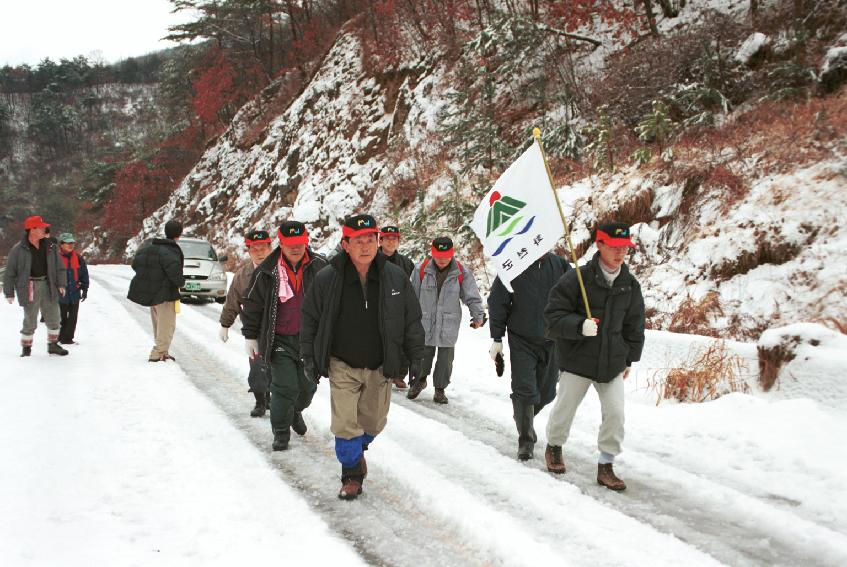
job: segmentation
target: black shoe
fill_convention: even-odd
[[[301,412],[295,412],[293,421],[291,427],[295,433],[301,436],[305,435],[307,431],[307,426],[304,420]]]
[[[20,356],[21,357],[27,357],[31,356],[31,346],[22,346],[22,352]]]
[[[286,431],[284,432],[275,432],[272,447],[273,451],[284,451],[288,449],[290,437],[290,431]]]
[[[69,345],[73,345],[78,344],[73,340],[71,339],[67,340],[61,339],[58,341],[60,344]]]
[[[250,413],[250,416],[255,418],[264,416],[266,412],[266,407],[263,400],[261,401],[257,401],[254,408]]]
[[[67,355],[70,352],[58,345],[58,342],[49,342],[48,345],[48,350],[47,348],[49,354],[54,355],[52,354],[63,356]]]
[[[526,461],[534,458],[533,451],[537,437],[534,428],[534,406],[513,399],[513,405],[514,417],[518,433],[518,451],[517,458],[521,461]]]
[[[448,404],[448,399],[445,392],[444,388],[436,388],[435,393],[433,397],[433,402],[440,404]]]

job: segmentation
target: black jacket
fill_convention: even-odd
[[[392,256],[385,256],[388,261],[398,266],[406,272],[408,278],[410,277],[415,267],[414,262],[406,256],[396,251]],[[384,255],[381,248],[380,249],[380,253]]]
[[[272,350],[278,305],[278,294],[280,282],[277,266],[281,252],[281,248],[277,247],[255,270],[244,297],[240,317],[242,324],[242,334],[246,339],[259,339],[259,352],[263,357]],[[303,268],[303,287],[305,293],[310,288],[317,273],[327,265],[325,258],[307,248],[307,253],[310,259]]]
[[[552,289],[544,315],[547,337],[556,340],[560,369],[600,382],[609,382],[633,362],[640,360],[644,342],[645,309],[640,285],[624,264],[612,287],[608,285],[601,272],[598,252],[588,264],[579,268],[585,285],[592,316],[600,320],[598,335],[594,337],[586,337],[581,334],[581,328],[586,316],[575,270],[569,271]]]
[[[404,271],[386,260],[385,255],[377,254],[376,261],[380,280],[379,323],[383,348],[383,374],[390,378],[401,378],[405,372],[404,357],[410,360],[421,360],[424,356],[424,333],[421,321],[421,312],[418,300]],[[302,312],[300,339],[301,354],[304,359],[314,358],[319,376],[328,376],[329,361],[335,328],[335,322],[339,312],[345,262],[350,262],[348,254],[342,253],[334,257],[326,268],[318,274],[312,287],[307,290]]]
[[[540,260],[535,262],[510,283],[514,291],[510,294],[498,276],[494,281],[487,301],[489,310],[491,339],[501,340],[507,329],[523,337],[530,338],[543,338],[545,334],[543,314],[552,288],[566,272],[572,269],[567,261],[552,253],[547,253]]]
[[[135,275],[130,283],[127,299],[144,306],[151,306],[160,304],[167,301],[174,301],[180,298],[179,289],[185,285],[185,280],[183,274],[183,253],[177,242],[171,239],[157,239],[153,240],[151,244],[138,250],[133,260],[132,265]]]

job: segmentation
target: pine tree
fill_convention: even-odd
[[[665,145],[676,127],[676,124],[669,118],[667,108],[663,102],[654,100],[652,103],[652,111],[644,115],[635,129],[638,139],[646,143],[655,143],[658,147],[658,152],[660,156],[664,153]]]
[[[597,122],[588,126],[584,130],[585,137],[592,141],[585,146],[585,150],[593,159],[594,167],[599,170],[607,169],[613,172],[615,169],[615,149],[612,142],[613,134],[611,119],[608,114],[608,108],[605,104],[597,108],[598,116]]]

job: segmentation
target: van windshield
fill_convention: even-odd
[[[198,259],[216,261],[218,260],[216,253],[209,243],[203,242],[186,242],[181,240],[177,242],[183,252],[185,259]]]

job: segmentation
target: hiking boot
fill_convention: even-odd
[[[518,450],[517,457],[519,461],[526,461],[534,458],[534,446],[537,439],[533,424],[534,416],[534,405],[525,403],[517,399],[513,399],[513,406],[514,418],[518,434]]]
[[[622,491],[626,489],[626,485],[623,480],[617,477],[614,472],[612,463],[602,464],[598,464],[597,483],[611,490],[618,491]]]
[[[255,418],[264,416],[267,409],[264,398],[263,396],[260,400],[257,400],[255,405],[253,409],[250,413],[250,416]]]
[[[31,346],[22,346],[22,352],[20,356],[21,357],[27,357],[31,356]]]
[[[148,362],[159,362],[164,360],[160,358],[159,359],[155,358],[154,358],[150,358],[149,357]]]
[[[338,499],[349,500],[355,500],[362,491],[362,487],[364,479],[367,473],[367,465],[363,455],[356,467],[348,468],[342,466],[342,487],[338,495]]]
[[[561,446],[552,446],[548,444],[545,450],[545,458],[547,469],[550,472],[557,474],[562,474],[566,472],[566,467],[563,458]]]
[[[272,451],[284,451],[288,449],[289,445],[290,435],[290,431],[281,431],[277,432],[274,432],[274,438],[272,446]]]
[[[47,352],[52,355],[57,355],[64,356],[68,354],[69,352],[58,344],[58,342],[52,342],[52,341],[48,343],[48,347]]]
[[[418,379],[415,383],[411,385],[407,394],[407,399],[413,400],[413,399],[417,398],[420,393],[426,388],[427,384],[426,379]]]
[[[307,431],[307,426],[304,420],[301,412],[295,412],[291,427],[297,435],[303,436]]]
[[[397,389],[407,389],[407,386],[403,378],[396,378],[392,380],[394,385]]]
[[[448,404],[448,399],[443,388],[436,388],[435,393],[433,397],[433,402],[440,404]]]
[[[164,361],[170,360],[172,361],[176,361],[175,357],[174,357],[169,354],[166,354],[162,356],[161,360]]]

